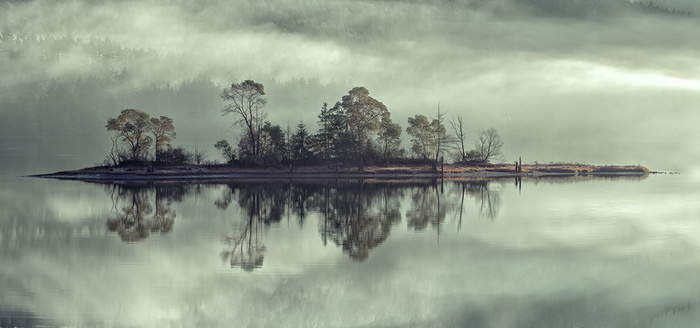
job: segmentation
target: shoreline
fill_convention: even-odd
[[[656,173],[643,166],[582,165],[578,164],[524,164],[521,171],[516,171],[514,165],[472,166],[456,164],[444,165],[444,170],[434,170],[428,165],[393,165],[367,166],[363,172],[353,167],[330,167],[326,165],[310,165],[293,168],[250,167],[202,166],[193,165],[154,167],[151,171],[144,167],[95,167],[44,174],[31,175],[27,177],[85,181],[169,181],[234,180],[261,179],[391,179],[436,178],[490,179],[503,178],[534,177],[577,176],[641,176]]]

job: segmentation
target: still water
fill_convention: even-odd
[[[485,180],[325,180],[115,184],[23,178],[3,174],[0,189],[0,327],[60,326],[75,327],[410,327],[695,327],[700,320],[700,206],[697,179],[686,175],[604,178],[593,177]]]

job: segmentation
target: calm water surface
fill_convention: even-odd
[[[561,178],[479,181],[369,181],[347,180],[261,181],[187,184],[107,184],[24,178],[0,174],[0,327],[25,326],[133,327],[581,327],[691,327],[700,322],[700,211],[698,179],[692,175],[656,175],[640,178]]]

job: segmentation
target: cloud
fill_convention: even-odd
[[[119,72],[126,64],[129,68],[129,81],[138,85],[175,83],[197,76],[207,76],[224,85],[235,79],[268,77],[283,82],[305,77],[321,84],[338,82],[364,85],[393,112],[394,121],[404,124],[407,116],[432,113],[438,100],[453,113],[469,117],[470,129],[513,126],[529,135],[519,136],[513,131],[503,131],[507,149],[547,158],[546,151],[511,140],[533,139],[534,145],[557,141],[597,140],[615,134],[634,144],[636,126],[654,126],[643,118],[656,117],[660,127],[676,126],[685,131],[688,123],[679,114],[688,112],[696,99],[699,49],[692,41],[699,22],[693,18],[662,12],[646,12],[643,6],[614,1],[499,0],[495,1],[321,1],[277,0],[256,2],[203,0],[195,2],[160,1],[62,2],[15,2],[0,13],[1,29],[42,36],[73,36],[86,41],[106,37],[117,47],[138,49],[126,63],[101,60],[105,65],[83,65],[95,55],[87,52],[88,47],[75,47],[66,51],[61,60],[49,62],[48,67],[25,62],[21,69],[9,69],[7,81],[33,81],[46,72],[53,76],[88,75],[103,69]],[[278,103],[280,108],[268,108],[281,126],[289,119],[313,122],[322,101],[338,101],[343,94],[332,94],[306,101],[315,105],[302,108],[284,108],[285,100],[269,93],[270,105]],[[661,129],[649,129],[661,144],[675,142]],[[666,1],[657,5],[676,9],[688,7],[689,3]],[[591,161],[624,160],[602,153]],[[573,137],[561,131],[582,131],[590,134]],[[585,127],[594,125],[600,133],[592,134]],[[622,116],[633,114],[634,126]],[[608,118],[596,116],[604,109]],[[690,135],[688,142],[697,142],[697,137]],[[551,126],[542,125],[556,117]]]

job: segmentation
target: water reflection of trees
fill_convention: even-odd
[[[440,226],[451,213],[459,213],[459,224],[461,228],[465,198],[477,199],[480,214],[490,219],[496,218],[500,204],[500,194],[490,189],[486,180],[469,180],[446,182],[433,179],[421,180],[327,180],[305,181],[263,181],[230,183],[214,204],[224,211],[236,203],[243,213],[242,219],[234,223],[233,232],[223,237],[227,247],[222,253],[222,258],[233,266],[249,270],[261,267],[265,256],[264,229],[285,219],[295,221],[300,227],[304,226],[310,213],[320,214],[318,229],[323,245],[336,244],[354,260],[362,261],[368,258],[370,251],[386,241],[393,227],[402,221],[402,205],[407,196],[412,206],[406,211],[406,226],[416,231],[422,231],[430,226],[440,232]]]
[[[180,202],[190,193],[197,190],[196,185],[186,184],[164,184],[160,185],[150,184],[110,184],[105,187],[112,200],[112,212],[117,216],[107,220],[106,224],[109,230],[118,234],[123,241],[132,242],[142,240],[149,237],[151,233],[159,233],[163,234],[172,231],[176,216],[176,212],[171,208],[172,202]]]
[[[385,241],[390,233],[392,226],[401,221],[400,200],[403,191],[399,188],[393,188],[387,184],[375,184],[361,181],[352,183],[344,183],[333,188],[324,188],[322,207],[319,209],[323,216],[323,220],[318,224],[324,245],[330,240],[347,252],[351,258],[362,261],[368,257],[370,251]]]
[[[444,222],[446,213],[445,208],[445,203],[440,201],[440,197],[444,190],[443,186],[436,183],[425,184],[411,188],[410,192],[412,201],[410,210],[406,213],[407,226],[417,231],[425,230],[429,224],[434,227],[439,227],[440,224]]]
[[[262,267],[266,248],[263,242],[263,227],[280,221],[284,212],[285,188],[272,188],[263,184],[229,184],[222,196],[214,203],[217,207],[223,210],[227,209],[236,198],[239,206],[245,213],[245,221],[239,223],[233,234],[224,237],[224,241],[228,247],[221,254],[222,259],[229,262],[232,267],[239,267],[247,271]]]
[[[353,181],[341,180],[324,180],[320,181],[268,182],[244,182],[228,184],[221,197],[214,202],[219,209],[226,209],[236,201],[245,214],[245,220],[236,223],[233,234],[226,236],[224,240],[228,247],[222,254],[223,258],[231,263],[232,267],[240,267],[246,270],[252,270],[261,266],[266,248],[263,242],[263,229],[284,219],[294,218],[299,226],[303,228],[310,213],[320,213],[322,218],[319,222],[319,231],[323,244],[327,245],[329,241],[341,247],[352,259],[363,260],[367,258],[369,251],[386,240],[393,225],[401,221],[400,202],[402,189],[385,183],[370,183],[360,180]]]
[[[465,199],[472,198],[477,203],[478,216],[492,221],[497,217],[500,206],[500,192],[490,187],[490,180],[478,179],[456,179],[451,181],[438,181],[410,187],[411,206],[406,215],[408,228],[418,231],[423,231],[429,226],[440,233],[440,229],[449,213],[455,217],[458,230],[461,229],[465,214]]]
[[[253,208],[249,211],[249,217],[243,228],[239,233],[229,236],[224,237],[224,241],[229,247],[221,253],[222,259],[230,262],[231,267],[239,267],[247,271],[251,271],[262,266],[266,249],[263,240],[261,225],[264,223],[260,220],[258,203],[254,201]]]
[[[478,205],[478,210],[480,217],[493,220],[497,217],[500,209],[500,191],[494,189],[489,187],[489,181],[474,181],[476,182],[462,184],[462,191],[463,195],[473,196]]]

